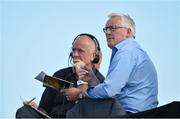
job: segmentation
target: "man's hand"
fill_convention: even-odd
[[[91,70],[87,68],[84,62],[80,61],[79,61],[74,64],[76,73],[79,79],[84,81],[88,81],[87,82],[91,79],[91,76],[88,76],[88,72],[89,74],[88,70]]]
[[[35,108],[38,108],[37,104],[32,100],[36,99],[34,98],[30,100],[29,101],[25,100],[23,102],[24,105],[28,105]]]
[[[89,79],[87,79],[92,77],[87,77],[88,75],[87,76],[88,72],[86,68],[86,65],[83,61],[79,60],[77,60],[76,63],[74,63],[75,70],[78,77],[78,79],[81,79],[79,80],[83,79],[83,81],[89,81]],[[85,76],[86,76],[86,77],[85,78]]]
[[[80,68],[76,71],[78,76],[80,80],[87,82],[89,82],[87,83],[91,86],[95,86],[100,83],[100,82],[95,75],[92,69],[90,69],[86,67],[82,68]]]
[[[65,95],[68,101],[74,101],[78,100],[79,96],[79,95],[81,92],[81,90],[77,88],[71,87],[73,88],[64,89],[60,91],[64,94],[62,95]]]
[[[96,76],[95,75],[92,69],[93,68],[88,68],[85,64],[85,63],[81,61],[77,61],[75,64],[75,67],[76,73],[79,79],[83,81],[88,82],[89,85],[94,86],[95,86],[100,83]]]

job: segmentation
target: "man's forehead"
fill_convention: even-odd
[[[89,45],[82,39],[78,39],[74,41],[72,48],[75,49],[87,49],[87,48]]]
[[[73,44],[74,45],[82,45],[87,47],[90,46],[94,46],[95,45],[94,41],[88,36],[84,35],[82,36],[78,36],[80,37],[76,38]]]
[[[79,46],[88,44],[87,39],[86,41],[86,37],[85,39],[82,35],[82,38],[81,36],[77,38],[76,38],[74,42],[73,41],[73,46]]]

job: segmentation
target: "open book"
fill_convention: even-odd
[[[46,118],[52,118],[49,116],[45,113],[41,111],[36,108],[29,106],[41,115]]]
[[[24,108],[25,110],[23,112],[23,117],[21,116],[17,116],[17,118],[41,118],[39,117],[44,118],[52,118],[45,113],[38,109],[27,104],[24,104]],[[28,113],[32,114],[31,117]],[[20,113],[19,115],[21,115]],[[26,114],[27,113],[27,116]]]
[[[66,81],[66,80],[51,76],[50,76],[46,74],[44,73],[46,72],[41,71],[43,72],[41,72],[34,78],[42,82],[43,84],[43,86],[49,87],[59,91],[62,89],[69,88],[73,86],[75,84],[69,81]]]

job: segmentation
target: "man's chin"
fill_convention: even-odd
[[[109,43],[107,44],[109,48],[112,48],[113,47],[111,43]]]

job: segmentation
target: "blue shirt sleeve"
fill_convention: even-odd
[[[117,51],[114,57],[110,63],[111,63],[109,68],[108,73],[104,82],[92,88],[92,87],[87,90],[87,95],[92,98],[103,98],[114,97],[121,92],[122,88],[126,85],[127,82],[131,72],[134,65],[133,55],[130,52],[126,51]]]

